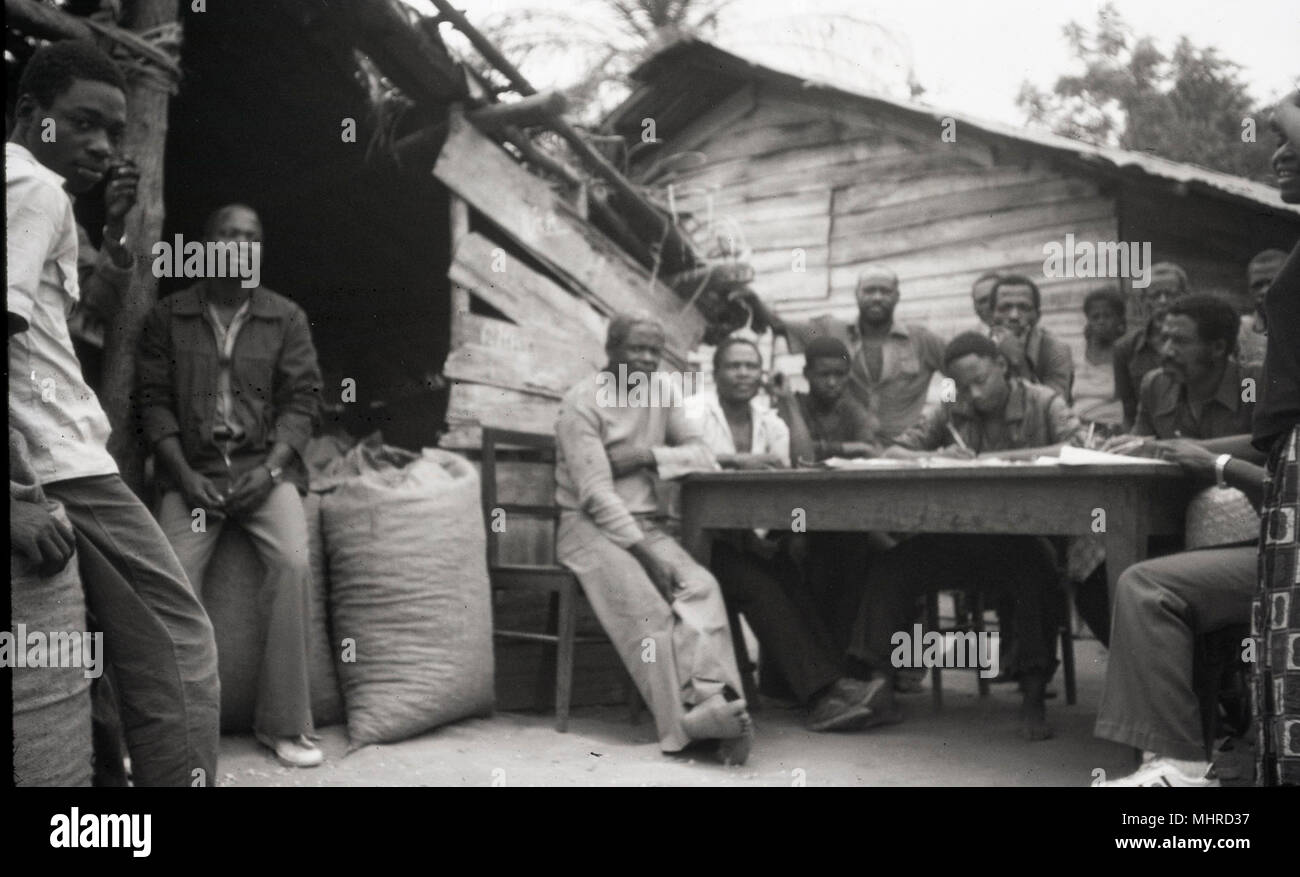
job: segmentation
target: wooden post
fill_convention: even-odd
[[[450,339],[449,350],[454,350],[464,343],[463,317],[470,312],[470,292],[464,287],[454,283],[451,286],[450,309]],[[469,234],[469,208],[467,202],[449,190],[450,210],[449,225],[451,249],[453,261],[460,241]]]
[[[123,145],[124,153],[134,160],[140,171],[136,206],[126,218],[127,241],[137,261],[131,281],[123,295],[120,310],[110,322],[106,333],[104,370],[100,398],[114,431],[108,445],[128,486],[140,493],[143,483],[143,446],[136,433],[133,403],[136,346],[144,320],[157,298],[157,280],[152,273],[151,245],[160,239],[165,212],[163,201],[163,171],[170,95],[165,85],[148,76],[128,77],[127,107],[128,119]],[[138,33],[177,20],[178,0],[125,0],[122,24]]]

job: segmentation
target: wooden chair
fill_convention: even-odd
[[[983,593],[975,592],[971,594],[971,611],[969,620],[958,618],[955,626],[947,629],[940,627],[937,592],[931,592],[926,597],[926,629],[942,633],[972,631],[979,633],[984,631],[984,607]],[[1068,612],[1058,630],[1061,645],[1062,665],[1067,704],[1074,705],[1077,701],[1077,684],[1073,642],[1074,636]],[[931,675],[934,704],[936,708],[942,707],[942,670],[937,666],[931,669]],[[977,684],[980,697],[987,697],[989,690],[989,681],[980,673]]]
[[[572,695],[575,648],[577,644],[610,642],[605,636],[581,636],[577,634],[578,601],[582,598],[580,585],[572,571],[554,562],[554,541],[559,512],[553,501],[553,482],[547,481],[547,501],[531,503],[501,502],[498,493],[498,446],[505,445],[523,447],[540,461],[554,463],[555,440],[553,436],[486,428],[482,431],[481,493],[487,532],[487,565],[493,591],[517,591],[546,594],[550,597],[547,626],[544,632],[496,628],[493,633],[500,639],[543,643],[550,647],[543,674],[553,666],[556,721],[557,732],[566,733]],[[504,513],[506,521],[520,518],[547,521],[549,529],[550,562],[525,563],[506,563],[501,561],[499,535],[491,525]],[[628,676],[625,680],[631,720],[634,724],[639,718],[641,700]]]

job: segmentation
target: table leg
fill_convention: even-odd
[[[709,569],[711,560],[712,534],[705,527],[699,507],[688,487],[684,487],[681,493],[682,520],[681,537],[683,547],[704,569]]]

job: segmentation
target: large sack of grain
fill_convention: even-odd
[[[379,742],[394,742],[466,716],[489,713],[493,704],[493,659],[490,590],[485,563],[485,539],[477,474],[465,458],[442,450],[425,449],[419,454],[384,445],[374,436],[351,450],[322,501],[323,530],[331,584],[330,597],[333,636],[341,649],[339,667],[352,748]]]
[[[309,493],[303,502],[307,523],[311,585],[309,592],[308,645],[308,662],[311,705],[314,724],[318,728],[340,723],[344,720],[343,703],[335,666],[336,642],[331,636],[329,628],[328,581],[325,553],[321,530],[321,499],[318,493]]]
[[[42,578],[28,561],[11,551],[11,630],[6,638],[6,665],[12,667],[13,717],[13,782],[18,786],[91,786],[93,770],[90,676],[105,669],[103,640],[86,642],[86,607],[75,554],[61,572]],[[10,429],[11,497],[45,503],[56,517],[69,524],[61,506],[44,499],[29,468],[21,436]],[[51,633],[59,634],[59,659],[51,662],[48,648]],[[32,658],[41,663],[74,663],[79,656],[81,666],[32,666]],[[38,638],[46,644],[43,657],[34,649]],[[76,636],[76,645],[63,635]]]

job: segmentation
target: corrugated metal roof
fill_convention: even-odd
[[[1194,164],[1178,162],[1139,152],[1098,146],[1047,132],[1012,126],[917,102],[909,102],[886,96],[847,89],[832,83],[788,73],[743,57],[696,38],[684,37],[666,46],[634,70],[633,77],[648,82],[660,76],[670,61],[688,55],[729,68],[732,73],[781,83],[792,88],[824,91],[847,99],[869,102],[907,113],[926,117],[936,122],[949,118],[992,136],[1030,145],[1068,156],[1100,170],[1151,177],[1171,183],[1187,194],[1198,192],[1244,202],[1294,217],[1300,217],[1300,205],[1286,204],[1276,188],[1240,177],[1211,170]],[[615,124],[646,95],[638,93],[612,112],[606,124]]]

